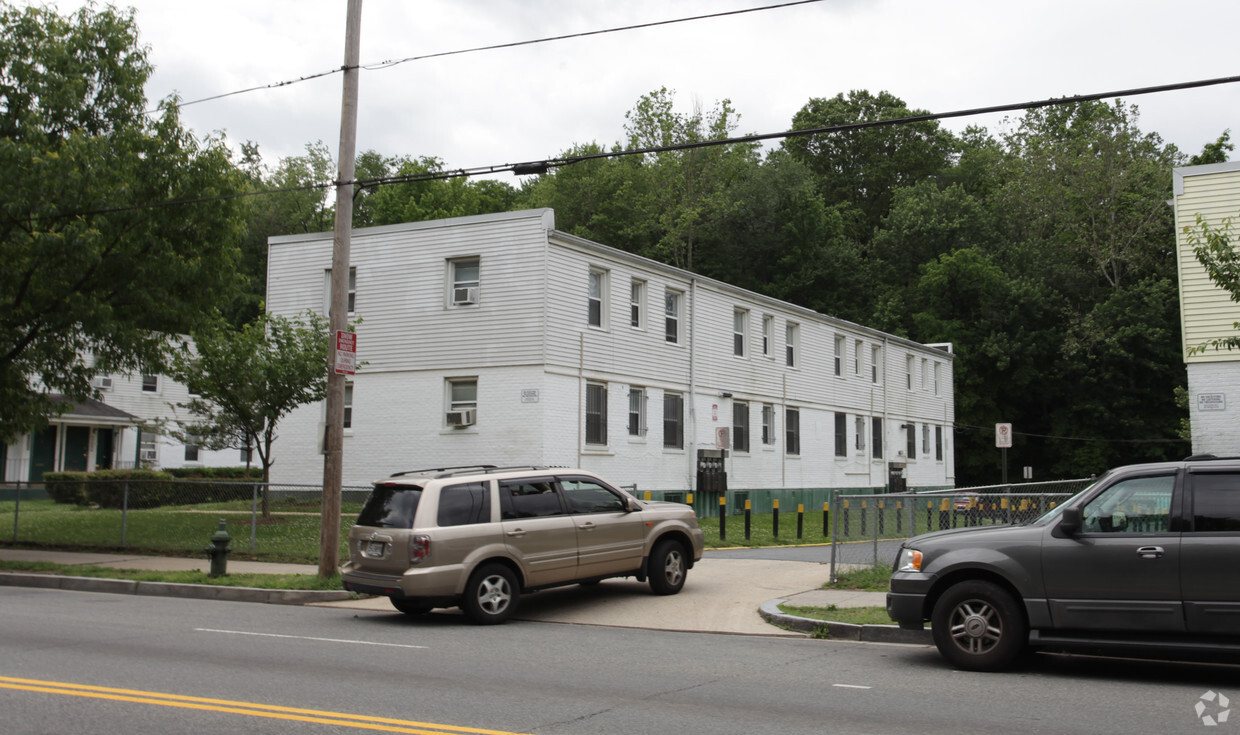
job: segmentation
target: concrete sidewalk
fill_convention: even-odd
[[[547,590],[523,597],[516,618],[522,620],[665,630],[776,636],[800,636],[821,626],[822,622],[784,614],[777,607],[784,602],[799,606],[826,607],[883,606],[885,593],[823,590],[830,568],[823,563],[761,559],[713,558],[708,555],[689,572],[685,588],[675,596],[652,596],[648,585],[631,579],[609,580],[591,587],[572,586]],[[210,585],[178,585],[126,582],[79,577],[54,579],[46,575],[0,573],[0,585],[57,587],[67,589],[321,605],[386,613],[395,613],[387,598],[354,599],[343,591],[294,594]],[[201,559],[14,549],[0,549],[0,560],[35,561],[125,569],[209,571],[209,561]],[[229,561],[229,573],[317,574],[316,565]],[[885,626],[834,626],[831,636],[865,640],[903,640],[907,632]],[[459,610],[437,610],[432,615],[459,615]],[[861,628],[884,628],[867,633]]]

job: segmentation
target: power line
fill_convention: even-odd
[[[816,3],[824,0],[793,0],[783,3],[660,21],[656,21],[612,28],[589,31],[522,41],[511,42],[401,58],[358,65],[360,69],[372,71],[390,68],[410,62],[487,51],[505,49],[655,27],[765,11]],[[261,90],[280,88],[344,72],[347,68],[343,66],[329,70],[306,75],[294,79],[246,88],[183,102],[178,102],[171,106],[179,108]],[[145,112],[151,114],[158,112],[157,108]]]
[[[1170,439],[1114,439],[1062,436],[1012,431],[1013,435],[1053,440],[1111,444],[1158,444],[1191,443],[1189,439],[1176,438]],[[954,424],[956,429],[970,429],[979,431],[992,432],[994,427],[982,427],[965,424]]]
[[[551,169],[588,161],[634,155],[645,155],[717,146],[733,145],[794,137],[843,132],[862,129],[1056,106],[1103,99],[1129,97],[1227,84],[1240,82],[1240,75],[1218,78],[1014,103],[938,113],[931,113],[805,129],[684,143],[541,160],[513,164],[509,163],[396,176],[352,180],[347,183],[363,188],[504,173],[519,175],[545,174]],[[145,209],[224,200],[275,193],[331,188],[338,182],[325,182],[307,185],[208,197],[84,211],[62,216],[78,216],[115,213]]]

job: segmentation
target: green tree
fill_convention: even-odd
[[[1196,228],[1185,226],[1189,245],[1193,248],[1194,254],[1205,270],[1210,279],[1221,289],[1228,293],[1231,301],[1240,303],[1240,252],[1235,245],[1236,239],[1232,233],[1232,219],[1227,217],[1218,227],[1213,227],[1199,214],[1196,219]],[[1190,348],[1190,354],[1199,354],[1210,348],[1231,350],[1240,348],[1240,334],[1214,339]],[[1240,321],[1232,323],[1235,329],[1240,330]]]
[[[164,104],[157,115],[147,115],[143,88],[152,71],[131,12],[88,6],[66,17],[47,7],[16,8],[0,2],[0,176],[0,439],[7,440],[44,424],[57,410],[51,392],[79,401],[92,395],[90,377],[101,372],[158,368],[169,346],[165,334],[184,333],[198,325],[210,306],[231,296],[241,224],[236,201],[216,198],[238,192],[243,182],[222,140],[199,140],[182,128],[174,106]]]
[[[273,458],[271,450],[280,420],[296,407],[325,398],[328,363],[329,333],[327,320],[309,311],[296,320],[276,315],[263,315],[238,331],[221,319],[211,327],[194,333],[194,346],[185,345],[175,356],[170,374],[193,388],[197,397],[182,405],[196,417],[179,425],[180,434],[195,437],[208,448],[254,447],[263,466],[263,483],[269,482]],[[268,493],[263,491],[263,516],[269,515]]]
[[[1190,158],[1189,165],[1198,165],[1220,163],[1228,161],[1228,154],[1235,149],[1235,144],[1230,141],[1230,129],[1224,131],[1215,142],[1206,144],[1201,153]]]
[[[510,185],[496,181],[471,181],[463,176],[386,184],[366,189],[366,217],[370,223],[378,225],[425,221],[506,211],[512,208],[517,199],[517,192]],[[417,176],[424,174],[439,174],[445,172],[443,162],[433,157],[410,158],[403,157],[386,162],[384,166],[370,166],[369,176],[381,170],[383,177]]]
[[[878,126],[844,131],[792,137],[785,140],[783,148],[813,171],[817,178],[819,193],[828,206],[846,205],[856,213],[850,219],[853,237],[862,243],[868,241],[870,233],[888,212],[895,191],[928,178],[938,178],[949,168],[958,143],[935,120],[908,124]],[[894,119],[926,113],[921,110],[910,110],[903,100],[885,91],[876,95],[864,90],[854,90],[846,95],[842,93],[832,98],[813,98],[793,116],[792,130],[802,130]]]

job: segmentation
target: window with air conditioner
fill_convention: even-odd
[[[113,386],[113,379],[108,376],[97,376],[92,379],[92,387],[102,390],[111,390]]]
[[[445,424],[451,428],[460,428],[475,425],[477,418],[477,377],[451,378],[446,380],[446,403]]]
[[[449,261],[450,298],[452,306],[467,306],[479,303],[480,297],[480,258],[472,257]]]

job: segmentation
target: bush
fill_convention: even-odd
[[[164,472],[146,469],[126,469],[122,470],[100,470],[86,474],[84,494],[88,503],[95,504],[102,508],[120,509],[125,503],[125,487],[128,483],[128,508],[153,508],[176,501],[176,485],[171,475]]]
[[[49,472],[44,474],[45,491],[56,503],[67,504],[85,505],[89,502],[86,496],[84,483],[90,473],[82,472]]]
[[[164,470],[178,479],[246,479],[260,482],[262,478],[262,467],[183,467]]]

